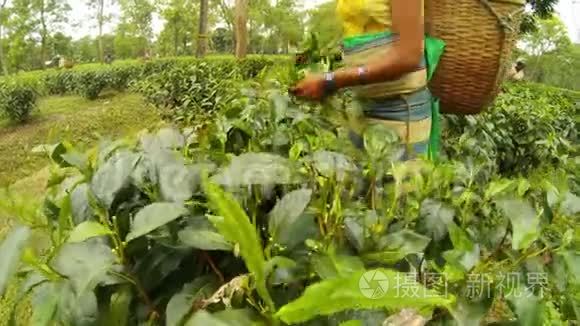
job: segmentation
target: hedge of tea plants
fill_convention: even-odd
[[[502,94],[498,97],[493,106],[482,114],[473,116],[446,116],[444,120],[443,150],[447,156],[453,159],[469,157],[479,164],[486,167],[485,174],[520,175],[529,173],[540,166],[561,167],[570,159],[571,153],[578,153],[580,140],[580,93],[554,88],[539,84],[505,84]]]
[[[17,123],[24,123],[29,119],[30,115],[36,107],[38,96],[37,90],[35,88],[32,84],[22,80],[11,78],[0,81],[0,118],[2,117],[6,118],[10,121]]]
[[[12,121],[17,123],[24,122],[35,107],[37,96],[56,95],[79,95],[90,100],[95,100],[106,90],[126,91],[133,83],[176,69],[195,69],[190,67],[204,66],[212,76],[217,76],[221,79],[228,77],[247,79],[253,78],[266,68],[277,65],[290,63],[288,58],[283,56],[251,56],[246,59],[237,60],[232,57],[211,57],[201,60],[191,57],[172,58],[155,60],[147,62],[133,61],[120,62],[112,65],[87,65],[68,70],[60,70],[52,69],[47,71],[26,73],[8,78],[0,78],[0,95],[3,99],[0,112]],[[218,71],[228,72],[223,75],[218,74]]]
[[[444,147],[447,155],[439,162],[398,163],[401,150],[396,134],[377,125],[364,132],[364,150],[354,148],[341,124],[334,122],[338,112],[348,114],[351,104],[347,97],[336,97],[322,104],[304,103],[288,96],[285,84],[278,81],[242,82],[243,78],[218,78],[225,72],[204,65],[162,69],[135,86],[150,101],[166,110],[168,119],[177,122],[177,127],[146,131],[126,139],[107,141],[86,153],[65,142],[38,148],[54,162],[42,207],[32,208],[6,193],[3,208],[21,224],[3,241],[0,269],[0,294],[11,277],[21,278],[20,299],[29,296],[33,306],[31,319],[40,324],[85,325],[368,325],[451,324],[572,325],[580,320],[580,201],[578,183],[580,163],[577,154],[577,110],[566,96],[546,99],[523,86],[510,86],[488,113],[476,118],[449,118]],[[48,233],[51,245],[40,253],[29,241],[32,229]],[[490,135],[495,122],[502,137]]]

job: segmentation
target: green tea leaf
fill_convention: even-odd
[[[510,304],[518,319],[518,324],[522,326],[540,326],[544,325],[544,314],[545,304],[541,302],[541,299],[536,296],[523,286],[520,286],[507,293],[506,298]]]
[[[249,218],[234,197],[230,194],[225,192],[218,186],[212,183],[207,182],[203,185],[211,207],[214,212],[220,216],[210,216],[210,220],[226,240],[239,245],[240,250],[240,254],[249,270],[255,278],[256,288],[259,294],[271,310],[274,310],[274,305],[266,286],[266,277],[264,273],[266,263],[262,249],[261,243],[255,228],[250,222]]]
[[[482,321],[488,313],[491,306],[492,300],[486,300],[483,302],[469,302],[464,298],[458,298],[457,303],[450,311],[458,325],[459,326],[463,326],[480,325]]]
[[[470,251],[474,249],[474,244],[467,233],[454,223],[450,223],[448,226],[448,229],[451,241],[453,245],[456,250],[465,251]]]
[[[352,320],[350,321],[344,322],[339,325],[340,326],[364,326],[363,322],[359,320]]]
[[[580,197],[579,197],[575,195],[570,192],[566,192],[562,203],[562,212],[567,215],[569,216],[573,216],[579,213],[580,213]]]
[[[73,222],[76,226],[83,222],[90,220],[94,215],[93,209],[90,205],[89,195],[90,189],[88,184],[84,183],[75,187],[75,188],[71,193],[71,210]]]
[[[391,249],[391,250],[395,249],[405,256],[409,254],[416,253],[422,253],[431,241],[429,237],[424,236],[410,230],[402,230],[397,232],[389,234],[383,238],[379,242],[379,246],[382,248]]]
[[[288,324],[305,322],[319,316],[326,316],[350,309],[371,309],[386,308],[391,309],[414,308],[420,311],[437,307],[448,307],[453,303],[454,298],[446,298],[431,290],[426,289],[418,283],[406,279],[404,288],[399,286],[402,275],[392,270],[379,269],[366,271],[358,271],[350,275],[327,279],[309,286],[300,298],[284,306],[276,313],[276,317]],[[409,293],[419,293],[419,295],[409,295]]]
[[[363,137],[364,141],[364,147],[369,156],[375,160],[383,160],[390,157],[395,149],[398,149],[399,136],[393,129],[381,124],[372,124],[367,128],[365,129]]]
[[[185,324],[185,326],[205,326],[209,325],[220,326],[233,326],[237,324],[228,323],[221,320],[211,314],[207,312],[202,310],[194,314]]]
[[[493,199],[510,192],[513,192],[517,185],[515,180],[510,180],[503,179],[491,182],[487,188],[485,194],[485,198],[489,199]]]
[[[65,281],[60,283],[59,291],[58,316],[61,324],[68,325],[90,326],[93,325],[97,322],[99,313],[96,294],[92,291],[88,291],[76,294],[70,282]]]
[[[29,227],[19,226],[8,234],[0,247],[0,297],[3,295],[9,282],[17,271],[22,253],[31,234],[31,231]]]
[[[455,214],[454,210],[440,202],[432,199],[427,199],[421,203],[421,215],[424,219],[423,230],[432,236],[435,241],[440,241],[448,234],[448,225],[453,221]]]
[[[313,268],[320,278],[325,279],[341,276],[347,276],[357,271],[364,270],[364,264],[359,257],[340,254],[329,253],[314,256],[312,259]]]
[[[163,226],[183,216],[188,214],[188,210],[183,206],[179,204],[169,203],[154,203],[140,210],[136,215],[131,226],[131,231],[127,236],[126,241],[131,241],[147,234],[162,226]]]
[[[318,151],[313,154],[309,159],[311,163],[318,172],[322,175],[326,177],[330,177],[334,176],[340,181],[344,180],[350,173],[357,171],[357,169],[352,160],[343,154],[333,152],[325,151]]]
[[[119,288],[116,292],[112,294],[109,305],[109,310],[105,320],[107,320],[106,325],[117,326],[123,326],[128,325],[131,315],[130,306],[134,296],[131,286],[126,285]]]
[[[31,304],[34,308],[30,319],[30,324],[35,326],[52,325],[52,321],[54,320],[59,300],[59,291],[57,287],[57,283],[43,283],[32,292],[31,300]]]
[[[211,230],[198,230],[190,227],[179,231],[178,236],[180,241],[184,244],[191,247],[198,249],[209,251],[219,250],[220,251],[232,251],[233,247],[230,243],[228,243],[222,235]]]
[[[87,156],[77,152],[69,152],[67,153],[61,155],[61,156],[64,161],[65,162],[70,166],[77,168],[80,172],[84,173],[88,172],[89,168],[89,163],[88,158]]]
[[[268,153],[247,153],[233,158],[230,165],[212,178],[212,181],[218,184],[226,186],[268,185],[283,184],[290,184],[295,183],[295,174],[290,161],[283,157]]]
[[[190,199],[193,195],[194,191],[198,185],[196,183],[196,174],[194,170],[181,162],[172,162],[174,163],[163,164],[159,169],[159,186],[163,200],[170,202],[182,203]]]
[[[122,268],[117,262],[117,258],[113,253],[111,248],[98,239],[92,239],[87,241],[78,243],[68,243],[62,246],[52,263],[54,269],[70,280],[74,287],[75,292],[80,295],[87,291],[91,291],[97,286],[103,284],[117,284],[121,282],[118,279],[112,276],[111,272],[120,272]]]
[[[193,309],[195,302],[209,298],[217,289],[214,278],[209,277],[201,277],[196,279],[191,283],[184,285],[181,291],[177,293],[172,297],[167,305],[166,312],[166,326],[177,326],[182,325],[184,321]]]
[[[158,131],[156,136],[159,142],[159,145],[167,149],[177,149],[182,148],[185,144],[185,138],[182,133],[177,130],[173,128],[163,128]]]
[[[431,241],[431,239],[416,233],[410,230],[403,230],[398,232],[386,235],[379,242],[380,252],[368,253],[363,255],[362,258],[367,261],[386,264],[393,264],[403,259],[411,254],[415,254],[422,253]]]
[[[294,260],[281,256],[276,256],[268,260],[268,261],[265,266],[265,270],[264,272],[266,276],[267,277],[278,268],[287,269],[293,268],[297,266],[296,262]]]
[[[188,322],[184,326],[206,326],[210,325],[214,326],[263,326],[265,324],[257,319],[251,311],[243,309],[230,309],[218,312],[212,315],[206,311],[202,310],[194,314]]]
[[[140,156],[129,152],[122,152],[116,154],[97,170],[91,182],[91,189],[95,196],[106,209],[110,209],[118,195],[123,189],[129,185],[131,179],[131,175],[140,160]]]
[[[40,145],[32,149],[32,153],[43,153],[47,154],[54,163],[62,167],[66,167],[69,166],[61,156],[67,152],[66,146],[62,143],[59,143],[51,145]]]
[[[443,253],[444,258],[451,263],[457,268],[461,268],[465,271],[469,271],[479,262],[481,253],[480,244],[474,244],[467,233],[454,223],[450,223],[448,226],[449,233],[454,249]]]
[[[529,247],[539,236],[539,226],[540,220],[538,215],[533,207],[529,203],[522,200],[517,200],[513,199],[511,200],[502,200],[497,202],[498,206],[500,207],[504,214],[510,221],[513,229],[512,242],[512,246],[514,250],[521,250]]]
[[[92,221],[88,221],[82,223],[75,227],[69,236],[68,242],[73,243],[78,242],[82,242],[95,237],[104,236],[112,234],[112,231],[105,226],[97,222]]]
[[[306,189],[300,189],[302,190],[297,190],[290,193],[285,196],[278,202],[270,213],[269,227],[269,231],[275,242],[285,245],[287,243],[280,242],[280,239],[287,239],[292,237],[285,236],[285,233],[290,232],[293,226],[302,215],[310,202],[312,194],[312,190]]]

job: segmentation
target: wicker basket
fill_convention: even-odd
[[[442,113],[465,114],[473,114],[481,112],[494,100],[498,93],[500,85],[509,67],[511,52],[519,29],[525,2],[524,0],[426,0],[425,24],[427,33],[446,42],[446,50],[437,69],[430,86],[433,93],[440,98]]]

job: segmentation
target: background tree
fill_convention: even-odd
[[[159,36],[158,43],[158,52],[163,55],[177,56],[180,55],[191,55],[195,39],[198,29],[198,15],[191,14],[197,12],[199,8],[197,0],[167,0],[158,2],[159,10],[164,21],[164,27]]]
[[[219,27],[213,31],[211,38],[211,43],[213,50],[219,53],[233,53],[233,40],[234,42],[232,31],[228,29],[223,27]]]
[[[48,54],[50,58],[57,54],[66,56],[67,57],[73,56],[74,52],[73,42],[72,41],[72,37],[66,35],[61,32],[57,32],[50,36],[48,43]]]
[[[568,35],[566,27],[561,20],[556,17],[551,18],[537,21],[534,31],[524,35],[521,43],[522,56],[527,60],[527,67],[526,72],[527,78],[533,81],[552,85],[565,88],[580,89],[580,45],[573,45]]]
[[[197,48],[196,53],[197,57],[204,57],[207,51],[208,41],[209,36],[208,35],[208,21],[209,15],[208,0],[200,0],[199,21],[199,28],[198,35]]]
[[[117,27],[117,33],[115,42],[116,46],[116,52],[117,56],[126,57],[124,58],[139,56],[144,54],[150,50],[150,46],[153,36],[152,24],[155,7],[150,0],[119,0],[122,14],[120,23]],[[117,47],[120,47],[119,51],[123,52],[123,56],[117,53]]]
[[[102,64],[104,61],[104,52],[103,31],[104,25],[111,19],[111,15],[106,13],[106,7],[113,5],[114,0],[88,0],[88,6],[92,11],[92,15],[95,20],[97,24],[98,32],[98,40],[97,38],[98,46],[98,59]]]
[[[3,41],[4,35],[4,26],[8,18],[8,9],[7,11],[8,0],[0,0],[0,65],[2,69],[1,72],[4,76],[8,74],[8,69],[4,54],[4,45]]]
[[[283,53],[289,53],[290,46],[296,46],[301,40],[304,34],[304,24],[302,18],[302,13],[298,12],[295,0],[278,0],[273,7],[268,8],[264,14],[265,16],[265,22],[268,28],[269,35],[272,39],[277,41],[276,47],[283,50]]]
[[[331,44],[338,43],[342,36],[342,26],[335,12],[336,5],[336,1],[330,1],[308,11],[308,16],[306,25],[309,32],[315,32],[318,34],[320,43],[324,46]]]
[[[37,29],[40,36],[40,60],[44,63],[47,59],[48,44],[51,34],[51,32],[61,24],[67,21],[67,14],[71,9],[67,1],[65,0],[32,0],[31,4],[31,8],[35,17],[34,25],[37,25]],[[44,69],[44,64],[42,66]]]
[[[74,52],[74,57],[75,61],[80,62],[92,62],[98,60],[98,51],[97,40],[89,36],[85,36],[85,37],[73,42]]]
[[[558,0],[526,0],[527,4],[531,7],[532,10],[524,16],[524,18],[520,28],[523,33],[529,33],[535,31],[537,27],[538,20],[550,18],[555,11]]]
[[[31,35],[35,26],[32,14],[33,13],[31,1],[27,0],[12,0],[6,24],[8,32],[7,38],[8,50],[6,54],[6,63],[10,72],[22,70],[27,70],[39,68],[41,64],[36,52],[38,52],[35,48],[36,42]]]
[[[248,15],[248,0],[236,0],[235,4],[235,27],[236,47],[235,54],[237,58],[243,58],[247,55],[248,39],[248,31],[247,27]]]

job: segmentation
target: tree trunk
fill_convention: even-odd
[[[3,40],[3,26],[1,22],[0,23],[0,64],[2,68],[2,71],[3,75],[8,75],[8,68],[4,57]],[[0,5],[0,18],[2,15],[4,10],[7,3],[7,0],[3,0],[1,4]]]
[[[174,56],[176,56],[178,55],[179,45],[179,31],[177,23],[177,19],[174,26]]]
[[[99,34],[98,41],[98,54],[99,58],[98,58],[100,63],[104,63],[104,56],[103,39],[103,35],[104,15],[104,5],[105,0],[99,0],[98,6],[98,29],[99,27],[98,36]]]
[[[200,0],[200,10],[198,38],[197,47],[197,51],[196,53],[197,57],[202,57],[206,55],[208,43],[208,0]]]
[[[45,68],[46,57],[47,35],[48,34],[47,29],[45,17],[45,6],[44,1],[41,1],[40,17],[41,29],[41,61],[43,71]]]
[[[235,25],[236,45],[236,49],[235,53],[237,58],[245,58],[247,53],[248,41],[247,18],[248,20],[248,0],[236,0],[235,13]]]
[[[0,23],[0,64],[2,68],[2,71],[3,75],[8,75],[8,71],[6,63],[4,58],[3,43],[3,27]],[[0,15],[1,13],[2,9],[1,11],[0,9]]]

